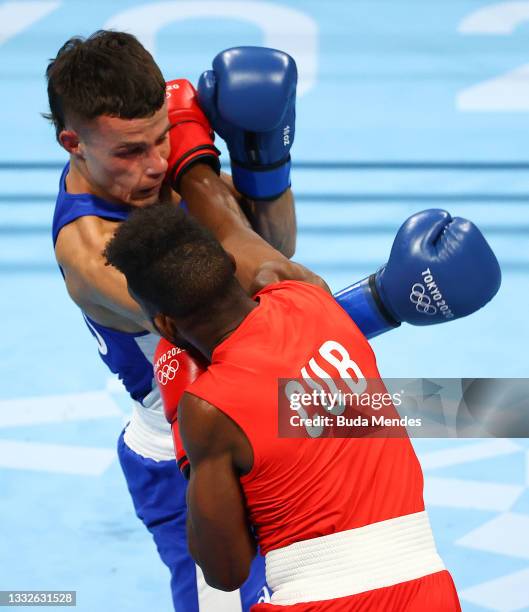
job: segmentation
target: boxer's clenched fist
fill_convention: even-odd
[[[176,457],[179,468],[187,479],[189,475],[189,463],[178,430],[177,418],[178,414],[178,405],[181,398],[188,385],[195,381],[205,369],[205,364],[199,362],[184,349],[179,348],[162,338],[158,344],[154,357],[154,372],[156,381],[160,391],[166,417],[171,426]]]
[[[369,339],[405,321],[413,325],[432,325],[464,317],[480,309],[492,299],[501,286],[501,270],[495,254],[478,228],[471,221],[450,215],[446,210],[430,209],[415,214],[406,220],[397,233],[387,263],[369,277],[339,292],[335,297]]]
[[[236,47],[221,52],[213,59],[213,69],[203,73],[198,83],[198,99],[216,132],[226,141],[230,154],[234,186],[244,195],[252,199],[276,199],[290,186],[290,149],[294,140],[297,69],[293,58],[281,51],[262,47]]]
[[[198,103],[195,89],[191,83],[184,79],[178,79],[166,83],[166,95],[169,120],[172,126],[169,132],[171,151],[168,160],[168,170],[165,178],[177,191],[183,173],[193,164],[197,162],[209,164],[218,174],[220,171],[219,152],[213,144],[214,133]]]

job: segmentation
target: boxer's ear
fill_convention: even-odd
[[[160,334],[160,335],[174,344],[178,344],[180,337],[175,321],[170,317],[162,313],[158,313],[152,320],[155,327]]]
[[[82,157],[80,149],[80,139],[76,131],[72,130],[65,130],[60,131],[58,138],[59,142],[64,149],[70,154],[76,156]]]

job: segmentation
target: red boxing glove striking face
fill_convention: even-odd
[[[205,365],[196,360],[187,351],[176,346],[162,338],[158,344],[154,356],[154,372],[156,381],[159,388],[166,418],[171,425],[175,452],[178,465],[185,477],[189,478],[189,463],[178,430],[177,416],[179,402],[188,385],[198,378],[206,369]]]
[[[198,103],[196,91],[191,83],[184,79],[178,79],[166,83],[166,95],[169,121],[172,127],[169,132],[171,150],[168,160],[168,168],[166,179],[176,191],[178,191],[180,180],[184,172],[195,162],[205,163],[212,167],[216,173],[220,174],[219,150],[213,145],[214,133],[206,117]]]

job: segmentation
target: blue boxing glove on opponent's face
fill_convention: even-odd
[[[198,84],[198,99],[213,128],[226,142],[230,155],[234,185],[241,194],[252,199],[270,200],[279,197],[290,185],[290,149],[294,139],[295,123],[295,102],[297,78],[297,69],[294,60],[284,52],[262,47],[237,47],[220,52],[213,60],[213,69],[203,73]]]
[[[405,322],[415,325],[432,325],[463,317],[475,312],[492,299],[499,289],[501,282],[501,271],[494,253],[477,227],[470,221],[457,217],[453,218],[444,210],[431,209],[412,215],[400,228],[395,238],[388,262],[375,274],[337,293],[335,298],[369,339]]]

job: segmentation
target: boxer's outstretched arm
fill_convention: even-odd
[[[235,257],[237,265],[237,277],[246,291],[250,291],[257,273],[264,263],[273,260],[278,260],[288,264],[288,259],[264,240],[248,226],[231,189],[225,182],[219,181],[217,176],[212,169],[203,164],[196,164],[188,170],[182,177],[180,185],[180,191],[192,215],[213,233],[225,249]]]
[[[251,288],[252,295],[256,293],[268,285],[287,280],[302,281],[322,288],[329,293],[332,292],[324,280],[318,275],[299,263],[281,260],[277,258],[265,262],[259,267],[254,278]]]
[[[179,429],[190,463],[190,478],[187,494],[188,513],[187,518],[187,534],[190,553],[202,570],[209,586],[229,592],[239,588],[249,574],[251,562],[256,552],[256,545],[248,523],[246,508],[234,457],[237,452],[237,437],[243,435],[234,423],[220,411],[207,402],[186,392],[179,405],[178,419]]]

